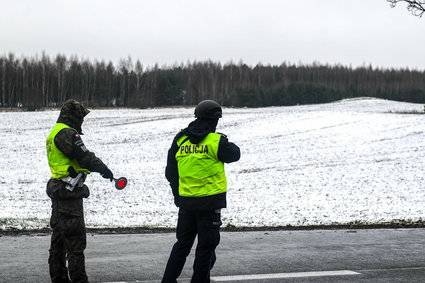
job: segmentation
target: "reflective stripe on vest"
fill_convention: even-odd
[[[81,168],[77,160],[73,159],[71,160],[60,151],[56,146],[54,140],[55,136],[63,129],[70,128],[68,125],[61,123],[57,123],[53,128],[49,135],[46,139],[46,147],[48,162],[52,175],[51,177],[56,179],[63,178],[69,176],[68,167],[72,166],[77,173],[82,172],[87,173],[87,174],[91,173],[89,170]]]
[[[178,164],[179,180],[179,195],[187,197],[200,197],[213,195],[225,192],[227,191],[227,182],[224,169],[224,163],[218,160],[217,156],[219,143],[221,136],[221,134],[211,133],[198,144],[192,144],[186,136],[182,136],[177,142],[179,149],[175,156]]]

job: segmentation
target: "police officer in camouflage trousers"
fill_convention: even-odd
[[[204,100],[198,104],[194,111],[196,119],[176,135],[169,150],[165,175],[170,184],[174,197],[174,201],[179,210],[176,232],[177,241],[174,245],[168,260],[162,281],[164,283],[175,283],[181,273],[196,236],[198,236],[198,241],[193,269],[192,283],[199,283],[210,282],[210,272],[216,260],[215,250],[220,240],[219,228],[222,224],[220,210],[226,207],[226,199],[227,183],[223,164],[238,161],[240,157],[240,148],[233,143],[229,142],[226,136],[215,132],[218,121],[222,116],[222,109],[217,102],[210,100]]]
[[[87,150],[80,136],[82,132],[81,128],[84,118],[90,111],[77,101],[72,99],[66,101],[61,109],[57,122],[46,140],[47,157],[52,176],[48,182],[46,191],[52,202],[52,213],[50,223],[52,230],[51,243],[49,253],[49,269],[51,281],[55,283],[84,283],[88,282],[85,267],[84,251],[86,247],[86,231],[83,212],[83,199],[89,196],[89,188],[84,184],[85,176],[91,172],[99,172],[104,178],[113,180],[113,173],[95,154]]]

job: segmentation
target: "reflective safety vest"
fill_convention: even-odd
[[[177,144],[179,148],[175,156],[178,164],[179,180],[179,195],[186,197],[203,197],[222,193],[227,191],[227,182],[224,169],[224,163],[218,160],[218,148],[221,135],[216,133],[209,133],[199,144],[192,144],[187,136],[183,136],[178,139]]]
[[[46,147],[48,162],[52,175],[51,177],[56,179],[63,178],[69,176],[68,167],[72,166],[77,173],[82,172],[87,173],[87,174],[91,173],[89,170],[81,168],[77,160],[69,158],[58,149],[55,144],[54,139],[57,134],[64,128],[71,128],[67,125],[62,123],[57,123],[53,128],[49,135],[46,139]]]

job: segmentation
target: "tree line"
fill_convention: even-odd
[[[44,53],[39,56],[18,58],[11,53],[0,57],[0,107],[17,107],[29,110],[35,110],[45,107],[60,107],[67,98],[75,98],[89,107],[106,107],[115,106],[140,108],[179,105],[195,105],[203,99],[213,99],[226,106],[245,107],[255,107],[323,103],[348,98],[366,96],[425,104],[425,74],[424,70],[374,68],[370,66],[353,67],[314,63],[309,65],[285,63],[278,65],[261,65],[249,66],[241,62],[236,63],[230,62],[225,64],[210,61],[192,62],[159,67],[158,65],[146,68],[138,60],[134,63],[131,57],[121,60],[115,65],[111,62],[83,60],[75,56],[56,55],[52,58]]]

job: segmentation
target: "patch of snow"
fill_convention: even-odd
[[[382,223],[398,219],[415,221],[425,219],[424,163],[425,141],[425,115],[395,114],[404,111],[423,111],[423,105],[368,98],[364,99],[351,99],[327,104],[247,109],[226,108],[216,130],[228,135],[229,140],[240,146],[242,155],[239,162],[225,165],[229,184],[228,208],[223,210],[223,224],[238,226],[266,226],[346,224],[355,222],[366,223]],[[91,190],[91,196],[84,201],[87,227],[175,227],[177,210],[173,203],[172,194],[164,175],[167,152],[175,134],[193,120],[193,108],[163,108],[140,110],[130,109],[92,110],[83,126],[83,140],[88,148],[103,160],[117,176],[128,177],[128,186],[122,191],[115,190],[113,184],[93,172],[85,182]],[[59,111],[40,112],[0,112],[0,229],[32,229],[49,227],[50,201],[45,192],[46,184],[50,176],[45,150],[45,139],[56,121]]]

